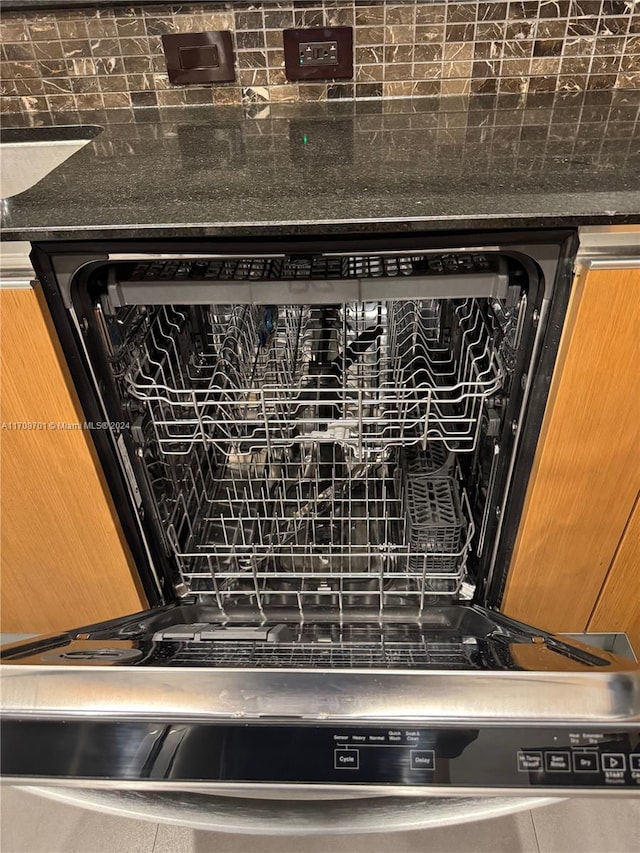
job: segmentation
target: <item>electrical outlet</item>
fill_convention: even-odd
[[[319,27],[304,29],[291,29],[283,31],[283,39],[287,80],[293,81],[304,81],[346,79],[353,79],[353,32],[351,27],[333,27],[325,28]]]
[[[311,66],[326,65],[338,65],[338,44],[335,40],[328,42],[302,42],[299,46],[299,65]]]

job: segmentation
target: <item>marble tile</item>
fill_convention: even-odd
[[[367,26],[373,24],[382,24],[385,20],[385,10],[383,4],[376,5],[364,6],[356,6],[355,19],[356,26],[362,25]]]
[[[364,26],[356,28],[354,34],[356,46],[365,45],[372,45],[383,44],[384,40],[384,27],[380,26],[375,27]]]
[[[7,61],[16,61],[31,60],[35,58],[34,43],[23,41],[22,42],[12,43],[6,42],[2,44],[2,58]]]
[[[356,83],[355,90],[356,98],[378,98],[382,97],[383,91],[383,86],[382,82],[370,83]]]
[[[414,24],[416,12],[415,4],[411,3],[406,3],[402,5],[385,4],[385,22],[388,24]]]
[[[413,50],[413,58],[415,62],[429,62],[438,61],[443,58],[443,45],[429,43],[427,44],[417,44]]]
[[[466,81],[468,85],[447,86],[447,91],[517,94],[524,91],[602,90],[604,86],[636,88],[637,83],[640,29],[640,8],[628,0],[480,0],[392,0],[364,2],[349,0],[322,0],[302,2],[291,0],[259,0],[221,7],[205,3],[156,3],[142,7],[126,6],[6,13],[1,20],[3,94],[11,99],[2,109],[31,112],[40,102],[21,98],[57,97],[60,111],[73,102],[63,95],[107,93],[116,96],[108,99],[105,107],[115,109],[131,101],[131,92],[169,92],[161,35],[165,33],[229,29],[233,34],[239,88],[264,90],[289,85],[281,60],[283,27],[354,26],[354,79],[350,88],[334,89],[330,82],[319,89],[327,99],[341,100],[350,92],[356,97],[384,97],[382,82],[398,84],[385,89],[427,98],[423,65],[431,63],[450,63],[434,80]],[[215,92],[220,91],[220,102],[225,100],[225,84],[212,86],[211,102],[217,102]],[[317,97],[317,90],[296,88],[296,97]],[[164,101],[189,102],[187,97],[163,95]],[[194,93],[191,100],[199,104],[205,96]],[[148,95],[133,101],[151,100]]]
[[[279,30],[287,28],[291,28],[294,26],[293,9],[279,9],[265,8],[264,13],[264,28]]]

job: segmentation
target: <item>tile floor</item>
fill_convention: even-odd
[[[1,817],[0,852],[8,853],[348,853],[486,853],[637,853],[640,848],[640,799],[573,800],[514,815],[449,828],[381,835],[270,838],[212,833],[101,814],[53,802],[16,789],[4,787],[1,794]]]

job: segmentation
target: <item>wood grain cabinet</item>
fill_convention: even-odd
[[[0,520],[2,631],[9,633],[52,632],[138,611],[146,605],[136,584],[131,562],[109,493],[104,484],[90,433],[80,427],[84,421],[55,340],[47,324],[38,293],[31,289],[0,289],[0,406],[2,426],[0,433]]]
[[[637,500],[621,540],[588,624],[588,630],[597,632],[621,631],[627,634],[639,658],[640,652],[640,500]]]
[[[504,613],[553,631],[627,631],[636,649],[640,651],[640,517],[637,502],[640,489],[640,268],[602,269],[583,269],[574,284],[558,357],[503,604]]]

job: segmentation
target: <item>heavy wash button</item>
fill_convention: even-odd
[[[359,769],[359,750],[355,749],[336,749],[334,752],[334,765],[335,769]]]
[[[547,752],[545,755],[545,768],[547,772],[570,772],[571,768],[570,763],[570,755],[568,751],[563,751],[559,752]]]
[[[541,771],[543,769],[542,754],[541,752],[531,751],[520,751],[517,753],[518,771],[521,772]]]
[[[410,750],[410,765],[412,770],[434,770],[435,766],[435,756],[434,751],[428,750]]]

